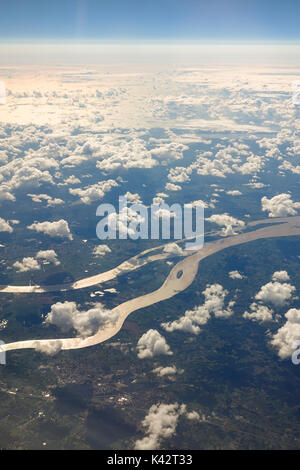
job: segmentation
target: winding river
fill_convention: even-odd
[[[126,318],[133,312],[170,298],[181,292],[191,285],[197,274],[199,262],[211,255],[232,246],[248,243],[255,240],[268,238],[300,235],[300,216],[266,219],[250,222],[247,226],[249,231],[232,236],[205,243],[203,248],[197,251],[183,251],[183,258],[172,269],[162,285],[157,290],[122,303],[111,311],[119,314],[115,323],[111,323],[99,329],[96,334],[85,338],[76,337],[72,338],[19,341],[2,345],[1,350],[5,351],[29,348],[40,349],[44,346],[55,346],[59,343],[59,348],[65,350],[83,348],[101,343],[109,339],[118,333],[122,327]],[[0,286],[0,293],[39,293],[53,291],[62,291],[80,289],[103,283],[115,278],[120,275],[137,269],[151,262],[168,258],[170,254],[162,251],[163,245],[144,251],[113,269],[97,275],[85,278],[68,285],[50,286]],[[254,228],[259,225],[262,228]],[[155,252],[161,250],[159,254]]]

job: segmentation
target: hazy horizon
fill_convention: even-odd
[[[199,41],[195,42],[145,42],[132,42],[125,43],[97,41],[82,42],[74,41],[70,42],[64,41],[40,42],[36,39],[36,42],[0,42],[0,66],[11,65],[58,64],[62,62],[66,65],[71,64],[90,64],[137,63],[141,64],[150,63],[169,65],[178,65],[214,63],[221,65],[225,64],[250,65],[256,64],[297,65],[299,61],[300,51],[300,43],[272,42],[261,43],[257,42],[228,43]]]

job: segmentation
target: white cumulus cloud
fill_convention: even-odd
[[[36,259],[32,257],[26,257],[21,261],[16,261],[13,265],[13,266],[17,271],[18,272],[24,272],[36,270],[40,270],[41,269],[40,265]]]
[[[232,308],[235,303],[231,300],[225,308],[225,298],[228,293],[220,284],[207,285],[203,293],[205,300],[204,304],[193,308],[192,310],[187,310],[183,316],[172,322],[162,323],[161,325],[166,331],[171,332],[178,330],[190,333],[197,334],[201,331],[199,325],[203,325],[207,323],[213,313],[215,317],[230,317],[233,313]]]
[[[101,304],[97,304],[92,308],[85,311],[79,311],[75,302],[64,301],[66,302],[58,302],[51,306],[51,310],[47,315],[45,319],[45,323],[53,324],[59,328],[64,332],[75,329],[80,336],[85,337],[95,334],[99,328],[115,323],[118,317],[117,313],[106,309]]]
[[[240,271],[234,270],[232,272],[231,270],[228,274],[231,279],[242,279],[246,276],[243,276],[243,275],[238,272]]]
[[[7,232],[11,233],[13,232],[13,228],[11,226],[8,221],[6,221],[2,218],[0,218],[0,232]]]
[[[261,287],[260,291],[256,294],[255,299],[260,301],[264,303],[270,303],[276,306],[282,306],[292,299],[292,295],[295,290],[294,286],[288,283],[282,283],[277,281],[273,281],[266,284]]]
[[[273,314],[274,312],[269,307],[253,302],[250,306],[250,312],[245,311],[243,315],[244,318],[247,318],[253,321],[264,322],[273,320]]]
[[[47,221],[39,223],[40,222],[35,222],[29,226],[27,228],[31,230],[34,230],[38,232],[41,232],[48,235],[52,237],[65,238],[72,240],[73,238],[70,231],[69,227],[68,222],[63,219],[60,220],[55,222],[51,222]]]
[[[261,200],[262,207],[262,211],[269,211],[269,217],[284,217],[290,215],[297,215],[297,211],[300,207],[300,203],[295,202],[291,199],[291,195],[286,193],[282,193],[270,199],[268,199],[265,195]]]
[[[177,403],[171,404],[166,404],[160,403],[152,405],[142,423],[142,427],[146,428],[146,436],[140,440],[136,440],[135,447],[136,450],[150,450],[159,448],[163,439],[172,437],[175,433],[179,417],[185,413],[186,413],[186,406]]]
[[[36,257],[38,260],[42,260],[47,261],[54,264],[56,266],[60,264],[60,262],[57,258],[57,255],[55,251],[53,250],[39,250],[41,251],[37,252]]]
[[[300,340],[300,309],[292,308],[285,315],[287,321],[273,336],[271,343],[278,351],[278,354],[280,358],[284,359],[291,356],[295,349],[294,343]]]
[[[226,236],[233,235],[237,233],[236,230],[240,230],[244,228],[246,224],[242,221],[231,216],[226,213],[223,214],[215,214],[210,217],[206,219],[208,221],[224,227],[221,231],[221,235]]]
[[[272,275],[272,280],[275,281],[289,281],[290,279],[289,274],[284,270],[280,271],[278,271],[274,272],[273,277]]]
[[[49,355],[54,355],[58,353],[62,348],[62,341],[60,340],[44,340],[40,341],[36,341],[35,347],[36,351]]]
[[[177,369],[175,365],[171,365],[173,366],[169,366],[163,367],[161,366],[154,369],[151,371],[160,377],[168,376],[172,376],[176,374],[180,374],[184,372],[182,369]]]
[[[150,358],[159,355],[171,355],[173,354],[171,350],[164,337],[156,330],[150,328],[139,340],[137,346],[138,354],[137,354],[140,359],[146,358]]]
[[[100,245],[96,247],[95,247],[93,251],[93,255],[98,256],[104,256],[106,254],[111,252],[111,249],[106,245]]]
[[[183,255],[183,251],[182,248],[175,243],[171,243],[167,245],[166,245],[163,250],[164,252],[175,255],[176,256],[181,256]]]
[[[78,196],[83,204],[90,204],[103,198],[105,194],[111,190],[114,187],[118,186],[118,183],[116,181],[109,179],[111,180],[102,181],[87,187],[85,189],[77,188],[69,188],[69,192],[74,196]]]

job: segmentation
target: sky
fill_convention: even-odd
[[[94,39],[139,41],[144,40],[156,41],[181,40],[240,41],[244,40],[295,41],[300,39],[299,19],[300,15],[300,4],[299,0],[192,0],[43,0],[0,0],[1,11],[0,18],[0,36],[2,40],[63,39],[73,40]]]

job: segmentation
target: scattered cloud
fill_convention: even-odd
[[[62,199],[58,198],[53,198],[50,196],[46,194],[38,194],[40,195],[34,194],[29,194],[28,192],[27,196],[29,196],[32,200],[34,202],[38,203],[42,203],[43,200],[47,202],[47,207],[55,207],[53,206],[64,204],[64,202]]]
[[[231,270],[228,274],[231,279],[242,279],[246,277],[238,272],[240,271],[234,270],[232,272]]]
[[[201,417],[198,412],[194,410],[195,411],[187,412],[186,415],[187,419],[197,421],[201,421],[202,418]]]
[[[287,271],[283,270],[281,271],[277,271],[273,273],[272,280],[275,281],[280,281],[278,282],[285,281],[289,281],[290,279],[289,275],[288,275]]]
[[[182,369],[177,369],[175,365],[171,366],[169,366],[163,367],[161,366],[154,369],[151,371],[160,377],[168,376],[172,376],[176,374],[180,374],[184,372],[184,370]]]
[[[228,190],[230,191],[226,191],[226,194],[233,196],[237,196],[242,195],[241,191],[237,190]]]
[[[87,187],[85,189],[77,188],[69,188],[69,192],[74,196],[78,196],[81,202],[85,204],[90,204],[93,202],[98,201],[103,198],[105,194],[111,190],[114,187],[118,186],[118,183],[116,181],[109,179],[111,180],[102,181]]]
[[[171,355],[173,354],[171,350],[164,337],[156,330],[150,328],[139,340],[137,346],[138,354],[137,354],[140,359],[149,358],[159,355]]]
[[[291,195],[286,193],[282,193],[270,199],[268,199],[265,195],[261,200],[262,207],[262,211],[269,211],[269,217],[284,217],[290,215],[297,215],[297,211],[300,207],[300,203],[295,202],[291,199]]]
[[[162,440],[172,437],[175,433],[179,417],[186,413],[186,406],[177,403],[171,404],[166,404],[161,403],[152,405],[142,423],[142,425],[146,430],[146,436],[140,440],[137,440],[135,444],[135,450],[148,450],[159,449]]]
[[[291,356],[295,349],[294,343],[300,340],[300,309],[292,308],[285,315],[287,320],[285,324],[274,334],[270,343],[278,350],[279,357],[283,359],[287,358]]]
[[[40,261],[50,262],[57,266],[61,262],[57,259],[57,255],[54,250],[41,250],[33,257],[24,257],[22,261],[16,261],[12,266],[19,272],[24,272],[36,270],[40,270],[41,266]]]
[[[272,281],[262,286],[259,292],[255,295],[255,299],[267,304],[269,303],[280,307],[284,306],[287,302],[291,300],[293,292],[296,290],[294,286],[288,283],[284,283],[276,281]]]
[[[63,219],[60,220],[55,222],[51,222],[47,221],[39,223],[40,222],[35,222],[26,228],[28,228],[28,229],[43,233],[52,237],[65,238],[69,238],[67,239],[72,240],[73,238],[69,228],[68,222]]]
[[[108,253],[111,253],[111,249],[106,245],[99,245],[93,249],[93,255],[98,256],[103,256]]]
[[[100,327],[105,327],[109,324],[114,324],[118,317],[118,313],[105,309],[101,304],[97,304],[92,308],[85,311],[79,311],[75,302],[64,301],[66,302],[58,302],[51,306],[51,310],[47,315],[45,319],[45,323],[53,324],[65,332],[75,329],[79,335],[79,336],[84,337],[90,336],[96,333]]]
[[[58,353],[62,348],[63,344],[61,340],[44,340],[40,341],[36,341],[35,346],[36,351],[49,355],[54,355]]]
[[[225,308],[225,298],[228,293],[220,284],[207,285],[203,293],[205,300],[204,304],[193,308],[192,310],[187,310],[183,316],[172,322],[162,323],[161,325],[166,331],[171,332],[178,330],[194,334],[198,334],[201,330],[199,326],[207,323],[213,313],[215,317],[230,317],[233,313],[232,308],[235,303],[231,300]]]
[[[238,230],[242,230],[245,226],[244,222],[231,216],[226,213],[222,214],[216,214],[206,219],[208,221],[224,227],[221,231],[221,235],[223,236],[227,236],[234,235],[236,234]]]
[[[7,232],[11,233],[13,232],[13,228],[11,226],[8,221],[6,221],[2,218],[0,218],[0,232]]]
[[[250,312],[245,311],[243,315],[243,317],[251,320],[261,322],[272,321],[273,319],[273,314],[274,312],[269,307],[253,302],[250,306]]]
[[[125,195],[123,195],[127,198],[127,202],[130,204],[142,204],[142,201],[140,195],[137,193],[132,193],[128,191],[127,191]]]
[[[21,261],[16,261],[13,265],[13,266],[17,271],[18,272],[26,272],[35,270],[39,270],[41,269],[40,265],[36,259],[32,257],[26,257],[20,262]]]
[[[181,256],[183,255],[183,251],[181,247],[178,244],[174,243],[168,243],[163,249],[164,252],[167,253],[177,256]]]
[[[166,190],[171,191],[178,191],[182,189],[183,188],[179,185],[173,184],[175,183],[168,183],[170,182],[166,183],[165,188]]]
[[[39,250],[41,251],[37,252],[36,257],[39,261],[40,260],[46,261],[52,263],[57,266],[61,263],[60,262],[57,258],[57,255],[55,251],[53,250]]]

